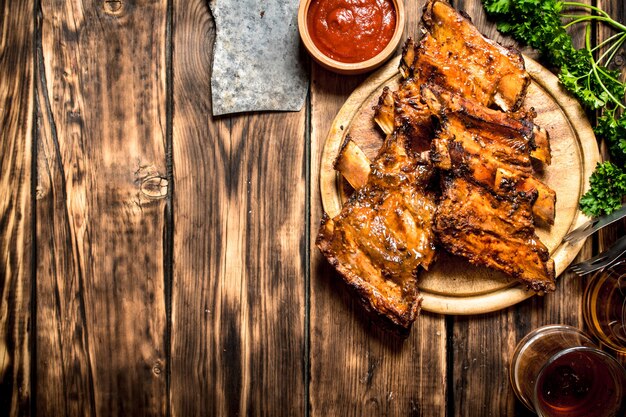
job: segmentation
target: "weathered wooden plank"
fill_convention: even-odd
[[[44,0],[41,5],[41,47],[39,55],[39,78],[40,140],[38,152],[37,341],[37,410],[42,415],[164,415],[166,411],[166,324],[164,254],[166,175],[165,139],[166,55],[166,1],[110,2]]]
[[[31,360],[32,324],[31,310],[33,247],[33,199],[31,187],[32,171],[34,72],[33,62],[34,26],[33,6],[28,2],[0,1],[0,118],[0,416],[27,416],[31,414]]]
[[[582,327],[581,299],[584,283],[569,273],[564,273],[558,279],[556,292],[543,297],[534,297],[513,307],[497,312],[480,316],[457,317],[453,318],[452,335],[452,349],[450,357],[453,377],[449,387],[452,391],[450,396],[453,415],[464,416],[511,416],[534,415],[516,399],[509,382],[509,368],[512,355],[517,342],[532,329],[546,324],[559,323]],[[456,7],[466,11],[472,18],[473,22],[483,34],[506,45],[515,43],[497,32],[494,23],[488,20],[479,0],[460,0],[455,2]],[[592,244],[589,240],[576,259],[583,259],[591,255]],[[527,47],[523,52],[532,56],[537,55]]]
[[[424,5],[426,4],[426,1],[412,1],[410,2],[405,2],[405,7],[406,19],[403,36],[405,39],[400,44],[397,52],[400,54],[406,38],[420,39],[421,35],[420,24],[421,24],[420,20],[422,15]]]
[[[174,3],[173,32],[174,118],[173,124],[174,192],[174,276],[172,312],[171,412],[173,416],[281,416],[304,415],[305,391],[304,345],[306,240],[305,109],[298,113],[264,113],[215,118],[211,116],[210,71],[214,28],[205,0]]]
[[[446,334],[445,317],[423,313],[415,323],[408,339],[402,340],[383,331],[373,324],[352,293],[342,284],[341,279],[327,263],[314,245],[322,212],[319,190],[319,163],[327,132],[337,112],[351,92],[365,78],[334,75],[313,63],[311,102],[311,228],[310,358],[311,378],[310,388],[311,416],[353,416],[374,415],[397,416],[446,416]],[[416,37],[418,33],[417,25],[424,1],[406,3],[407,21],[404,35]]]

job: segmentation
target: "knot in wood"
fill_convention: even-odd
[[[379,399],[374,397],[369,397],[371,398],[367,399],[365,404],[366,408],[370,409],[375,410],[374,412],[375,414],[379,414],[381,409]]]
[[[36,190],[36,197],[35,195],[36,200],[40,200],[44,198],[48,193],[48,189],[42,185],[37,185]]]
[[[152,369],[153,373],[158,376],[160,375],[162,371],[159,363],[158,363],[154,365]]]
[[[120,0],[105,0],[103,8],[105,13],[113,16],[117,16],[122,14],[123,13],[124,5],[122,1]]]
[[[166,198],[168,191],[168,180],[161,176],[151,176],[144,179],[141,183],[140,189],[143,194],[147,197],[153,199],[157,199]]]

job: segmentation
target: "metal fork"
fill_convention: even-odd
[[[626,254],[626,236],[624,236],[619,239],[608,249],[594,257],[574,265],[570,266],[569,270],[581,276],[594,272],[609,266],[619,259],[622,255]]]

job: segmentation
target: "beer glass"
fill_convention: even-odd
[[[530,409],[542,417],[579,417],[588,416],[605,417],[626,415],[626,371],[613,357],[597,348],[592,339],[578,329],[564,325],[549,325],[537,329],[527,335],[518,343],[512,359],[510,373],[512,386],[519,399]]]
[[[606,348],[616,355],[623,365],[626,365],[626,259],[623,259],[609,268],[594,275],[589,281],[583,297],[583,315],[590,332],[600,343],[601,347]]]

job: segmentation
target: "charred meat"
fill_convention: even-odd
[[[435,195],[428,187],[433,170],[425,154],[416,151],[410,138],[400,130],[388,136],[372,166],[366,184],[357,190],[344,205],[339,215],[331,219],[327,215],[323,218],[316,243],[324,255],[343,277],[344,281],[358,293],[366,308],[390,320],[395,325],[408,330],[418,314],[421,300],[418,292],[417,277],[420,268],[427,269],[435,257],[433,222],[435,211]]]
[[[451,253],[464,257],[474,264],[490,267],[504,272],[520,280],[533,290],[546,292],[555,290],[554,275],[554,264],[550,257],[547,249],[540,241],[534,231],[531,203],[533,196],[528,194],[517,194],[511,198],[502,198],[489,190],[466,179],[447,174],[442,182],[443,194],[437,210],[435,229],[440,242]]]

